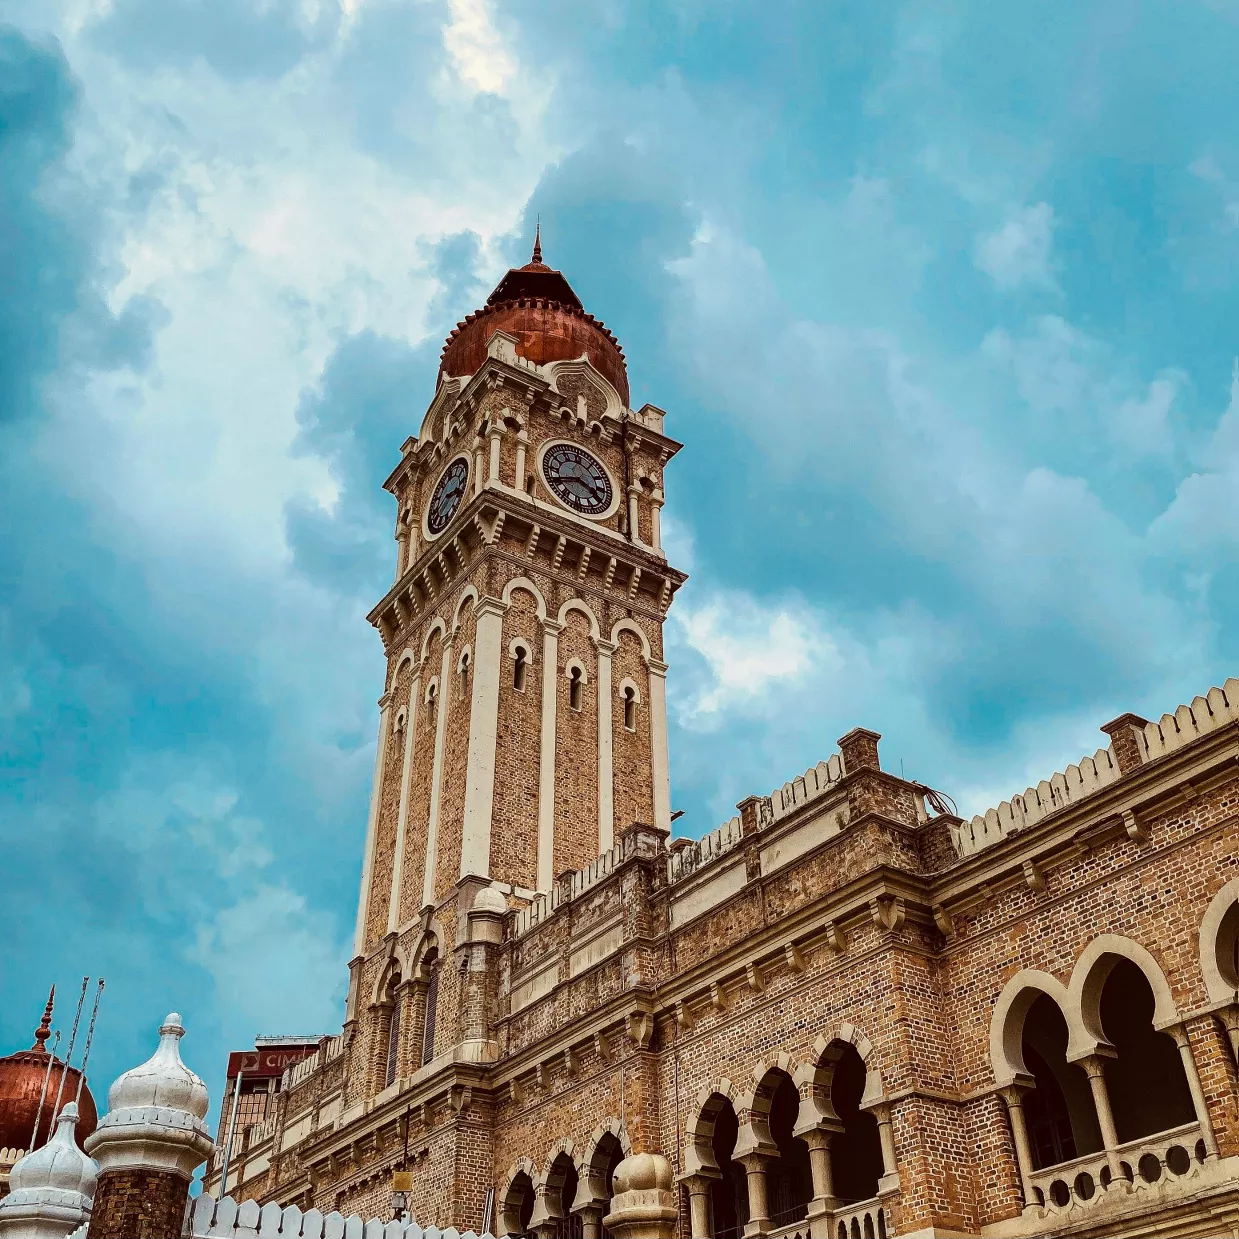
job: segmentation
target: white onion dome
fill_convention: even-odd
[[[62,1109],[56,1121],[56,1130],[49,1141],[17,1162],[10,1172],[10,1192],[0,1203],[0,1235],[10,1232],[34,1233],[39,1224],[64,1227],[66,1233],[89,1217],[98,1173],[96,1162],[80,1150],[76,1144],[75,1131],[78,1121],[78,1105],[70,1101]]]
[[[160,1042],[151,1059],[119,1076],[108,1091],[109,1109],[87,1144],[87,1150],[97,1157],[104,1172],[114,1167],[142,1166],[172,1170],[188,1177],[214,1145],[204,1121],[210,1101],[205,1082],[182,1062],[178,1045],[185,1032],[179,1013],[169,1013],[160,1029]]]
[[[204,1081],[184,1064],[180,1056],[179,1041],[186,1034],[180,1016],[174,1012],[169,1014],[160,1028],[160,1043],[153,1056],[146,1062],[124,1073],[112,1084],[108,1094],[109,1113],[104,1121],[112,1120],[117,1112],[148,1107],[156,1107],[185,1112],[200,1120],[204,1120],[208,1107],[208,1092]]]

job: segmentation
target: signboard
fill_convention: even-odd
[[[228,1056],[227,1077],[231,1079],[242,1073],[246,1078],[269,1078],[281,1076],[285,1070],[317,1051],[317,1042],[302,1045],[270,1047],[246,1051],[234,1052]]]

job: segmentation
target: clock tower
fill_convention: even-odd
[[[513,907],[550,892],[559,874],[591,865],[635,822],[671,829],[662,622],[684,575],[668,564],[659,538],[664,467],[681,446],[663,433],[664,412],[651,405],[632,410],[624,355],[613,334],[584,309],[564,275],[545,264],[537,241],[531,263],[506,273],[483,307],[456,326],[444,346],[435,397],[384,487],[397,499],[395,583],[369,615],[384,640],[387,668],[355,941],[351,1014],[382,995],[381,962],[399,948],[401,974],[431,975],[427,962],[448,957],[478,890],[489,886]],[[424,1033],[426,1061],[453,1044],[443,992],[437,1028]]]

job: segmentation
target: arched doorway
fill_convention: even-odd
[[[579,1179],[577,1169],[570,1155],[561,1151],[553,1160],[547,1174],[545,1192],[548,1212],[554,1225],[553,1239],[583,1239],[583,1221],[580,1215],[571,1211],[578,1195]]]
[[[855,1046],[849,1043],[834,1042],[827,1053],[833,1060],[830,1088],[831,1105],[844,1131],[833,1136],[830,1145],[831,1170],[834,1192],[841,1203],[847,1204],[870,1199],[877,1195],[879,1182],[883,1172],[882,1148],[876,1119],[873,1114],[859,1108],[865,1089],[867,1068]]]
[[[731,1102],[718,1094],[713,1094],[702,1113],[711,1126],[710,1147],[720,1177],[711,1180],[709,1197],[710,1201],[711,1235],[715,1239],[740,1239],[749,1216],[746,1175],[743,1166],[733,1160],[738,1132],[738,1120]]]
[[[522,1170],[513,1177],[505,1194],[501,1216],[504,1236],[522,1237],[530,1235],[529,1226],[532,1217],[535,1200],[533,1183],[528,1173]]]
[[[1196,1121],[1196,1114],[1179,1051],[1172,1037],[1153,1028],[1155,1000],[1149,981],[1137,964],[1123,957],[1114,963],[1103,985],[1098,1010],[1102,1030],[1117,1056],[1103,1060],[1105,1080],[1118,1140],[1122,1144]]]
[[[614,1190],[614,1175],[616,1169],[625,1156],[622,1144],[617,1136],[611,1132],[607,1132],[598,1141],[590,1161],[589,1176],[591,1190],[601,1210],[601,1217],[605,1218],[609,1212]],[[611,1232],[603,1226],[600,1232],[606,1239],[610,1239]]]
[[[774,1085],[767,1117],[770,1135],[778,1150],[778,1156],[769,1162],[766,1170],[768,1205],[772,1227],[777,1229],[805,1219],[813,1193],[812,1178],[808,1148],[804,1141],[795,1137],[793,1131],[799,1114],[800,1100],[798,1090],[790,1077],[782,1070],[771,1072],[763,1083],[764,1088]]]
[[[1059,1005],[1047,994],[1041,993],[1027,1010],[1023,1026],[1021,1048],[1025,1066],[1036,1084],[1022,1099],[1033,1167],[1040,1170],[1102,1149],[1102,1138],[1087,1077],[1082,1067],[1067,1062],[1068,1028]]]

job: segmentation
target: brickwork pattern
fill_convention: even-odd
[[[435,890],[436,901],[444,900],[459,880],[470,727],[472,683],[477,673],[472,661],[476,658],[476,619],[472,603],[466,603],[462,611],[456,636],[453,641],[450,671],[450,685],[443,695],[444,706],[448,711],[444,743]],[[468,675],[462,675],[457,666],[465,649],[470,650],[471,660]]]
[[[622,830],[634,822],[652,823],[654,818],[651,773],[651,742],[649,722],[649,679],[639,640],[631,631],[621,630],[612,662],[612,705],[614,830],[616,839]],[[626,678],[635,684],[640,700],[635,706],[634,728],[630,731],[625,724],[625,706],[622,685]]]
[[[529,591],[518,588],[511,593],[511,604],[504,618],[501,647],[500,702],[496,751],[496,779],[492,834],[492,874],[497,880],[527,889],[536,889],[540,781],[542,686],[547,669],[543,664],[543,630],[538,618],[536,601]],[[529,650],[523,690],[516,690],[513,680],[515,661],[508,651],[514,638],[523,641]]]
[[[99,1177],[88,1232],[89,1239],[177,1239],[181,1236],[189,1187],[189,1181],[171,1172],[145,1169],[126,1169],[107,1172]]]
[[[556,721],[555,833],[553,875],[582,867],[598,855],[598,819],[597,796],[598,760],[598,681],[597,652],[590,635],[588,619],[578,610],[568,612],[558,646],[559,664]],[[571,685],[567,667],[573,658],[583,665],[586,681],[581,688],[579,709],[571,708]]]

